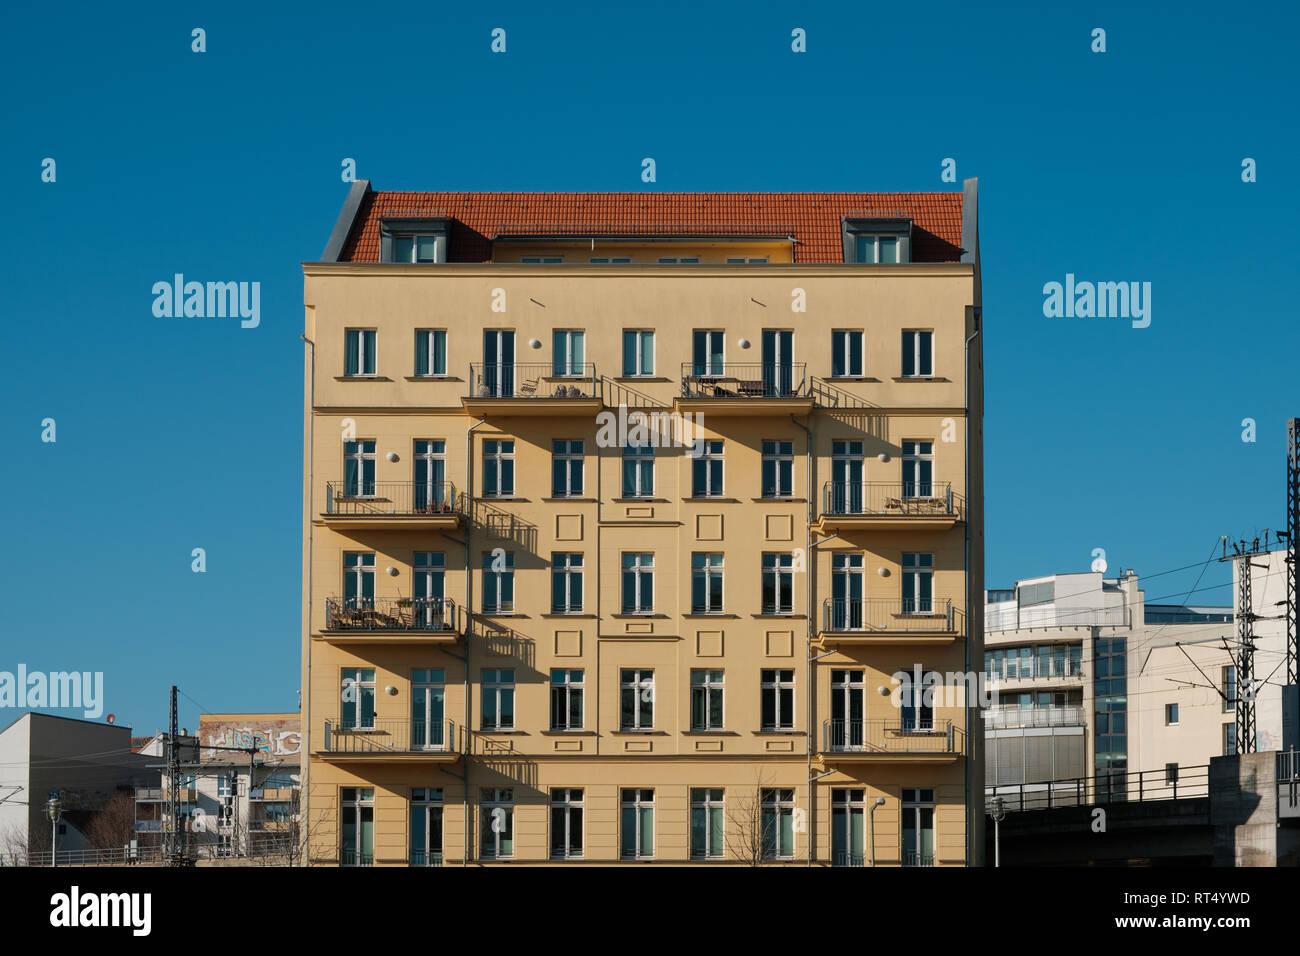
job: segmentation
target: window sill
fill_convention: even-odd
[[[572,737],[579,736],[594,737],[598,736],[597,731],[579,730],[546,730],[538,732],[540,736],[563,737]]]
[[[610,731],[611,736],[668,736],[668,732],[660,730],[622,730]]]
[[[768,613],[756,613],[749,615],[755,619],[802,619],[806,616],[802,613],[786,612],[778,612]]]
[[[682,502],[705,503],[741,503],[740,499],[720,496],[690,496],[692,497],[681,498]]]
[[[559,496],[557,497],[544,497],[540,499],[542,502],[555,503],[598,503],[598,499],[589,497],[571,496]]]
[[[650,611],[644,612],[622,612],[615,614],[607,615],[612,619],[625,619],[630,620],[653,619],[667,619],[668,615],[661,613]]]
[[[942,376],[931,375],[929,376],[894,376],[891,381],[898,382],[948,382],[951,380]]]
[[[863,376],[848,375],[844,376],[829,376],[826,380],[832,382],[852,382],[879,383],[881,380],[877,378],[868,376]]]
[[[513,730],[479,729],[477,733],[483,735],[508,736],[516,736],[520,737],[529,735],[528,732],[520,730]]]
[[[486,610],[479,612],[480,617],[505,618],[511,618],[524,619],[530,616],[523,613]]]
[[[486,495],[481,495],[479,500],[491,502],[514,503],[529,503],[531,499],[513,497]]]
[[[334,376],[334,381],[347,382],[390,382],[393,380],[387,376],[371,375],[344,375],[340,376]]]
[[[757,731],[750,731],[753,736],[781,736],[785,737],[792,736],[805,736],[804,732],[795,730],[761,730]]]
[[[774,504],[787,503],[795,504],[802,503],[807,504],[807,498],[779,496],[752,497],[750,501],[756,503],[776,503]]]
[[[692,730],[681,732],[683,736],[718,737],[736,737],[740,736],[739,732],[723,730]]]
[[[404,377],[406,381],[418,382],[429,381],[454,382],[461,382],[465,380],[458,376],[442,374],[436,375],[413,375]]]
[[[621,497],[610,499],[613,503],[669,503],[669,499],[664,498],[642,497]]]
[[[738,614],[723,612],[692,612],[681,615],[684,619],[740,619]]]
[[[633,382],[656,383],[666,383],[672,380],[666,377],[651,375],[628,375],[615,377],[612,380],[616,382]]]
[[[582,612],[550,612],[540,614],[539,617],[543,619],[594,619],[598,616],[592,613]]]

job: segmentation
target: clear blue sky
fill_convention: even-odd
[[[2,499],[0,668],[104,670],[108,712],[146,732],[165,723],[168,684],[183,687],[182,723],[207,710],[294,709],[299,679],[302,262],[319,258],[346,191],[339,165],[348,156],[379,189],[553,190],[938,190],[944,157],[981,182],[987,377],[988,585],[1089,566],[1093,547],[1144,575],[1202,561],[1220,534],[1245,535],[1282,524],[1285,417],[1299,414],[1295,282],[1295,7],[1281,4],[1080,5],[1075,12],[1037,4],[696,3],[643,4],[236,4],[30,5],[8,10],[0,46],[3,110],[4,375],[0,377],[0,442],[8,488]],[[154,318],[150,286],[179,272],[196,279],[261,281],[261,327],[243,330],[235,320]],[[1082,279],[1152,282],[1152,326],[1137,330],[1121,319],[1045,319],[1042,286],[1070,272]],[[1192,588],[1197,569],[1150,581],[1148,600]],[[658,183],[640,183],[640,160],[657,159]],[[489,52],[492,28],[507,29],[507,54]],[[1218,586],[1193,599],[1229,604],[1232,589]],[[1241,182],[1242,158],[1258,161],[1258,183]],[[207,53],[191,53],[191,28],[206,29]],[[57,443],[40,442],[43,418],[57,419]],[[806,29],[808,53],[790,52],[793,28]],[[194,547],[207,549],[207,573],[190,572]],[[1107,52],[1090,52],[1092,28],[1107,30]],[[57,182],[40,182],[44,157],[57,160]],[[1244,417],[1258,422],[1258,442],[1241,442]],[[1201,585],[1231,580],[1216,564]]]

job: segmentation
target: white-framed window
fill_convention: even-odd
[[[344,730],[373,729],[375,718],[375,670],[370,668],[343,668],[341,672],[341,725]]]
[[[692,497],[721,497],[724,492],[724,472],[723,441],[698,439],[695,444],[690,456],[692,460]]]
[[[393,235],[392,240],[392,262],[397,263],[434,263],[439,261],[438,250],[439,237],[434,235],[412,235]]]
[[[550,792],[551,798],[551,859],[580,859],[583,855],[583,790],[579,788],[552,788]]]
[[[416,329],[415,362],[415,377],[428,377],[445,376],[447,372],[447,331],[442,329]]]
[[[374,788],[343,787],[340,791],[340,865],[345,866],[373,866],[374,842]]]
[[[883,234],[858,234],[856,238],[857,263],[898,263],[900,259],[900,248],[901,244],[899,235]]]
[[[562,553],[556,552],[551,555],[552,569],[551,580],[552,588],[551,612],[555,614],[581,613],[583,609],[583,553]]]
[[[709,614],[722,613],[724,606],[724,557],[722,553],[692,553],[692,614]]]
[[[410,799],[410,850],[409,865],[414,866],[442,866],[444,796],[442,788],[412,788]]]
[[[630,257],[590,257],[590,264],[632,264],[632,258]]]
[[[344,441],[344,484],[343,495],[350,498],[375,496],[376,443],[374,440]]]
[[[763,553],[761,561],[762,575],[761,588],[763,614],[793,614],[793,580],[794,556],[790,553]]]
[[[529,264],[559,264],[564,262],[564,256],[525,256],[520,259],[520,263]]]
[[[585,372],[585,333],[581,330],[570,330],[558,329],[553,331],[553,375],[559,377],[583,376]]]
[[[764,256],[762,257],[730,257],[726,258],[726,264],[768,264],[769,258]]]
[[[557,498],[566,497],[582,497],[584,490],[584,442],[580,440],[554,440],[552,455],[552,496]]]
[[[933,442],[920,440],[903,440],[902,445],[903,455],[902,460],[903,482],[902,497],[907,498],[928,498],[934,496],[934,461]]]
[[[934,612],[933,582],[934,566],[934,557],[932,553],[904,553],[902,563],[902,614],[929,614]]]
[[[720,788],[692,788],[690,792],[691,804],[691,858],[696,859],[718,859],[723,857],[725,845],[725,815],[724,790]]]
[[[933,350],[933,332],[929,330],[904,330],[902,334],[902,377],[928,377],[934,375]]]
[[[411,671],[411,696],[412,750],[442,751],[447,743],[444,721],[445,711],[445,670],[441,668],[418,668]]]
[[[554,731],[575,731],[582,730],[584,725],[584,671],[580,669],[552,669],[550,687],[550,729]]]
[[[849,631],[862,630],[865,626],[865,578],[863,554],[838,551],[832,553],[832,588],[829,625],[833,631]]]
[[[863,347],[863,330],[836,329],[832,331],[832,377],[860,377],[864,376]]]
[[[1165,725],[1172,726],[1179,724],[1179,705],[1176,703],[1169,703],[1165,705]]]
[[[620,809],[621,813],[621,855],[623,859],[648,859],[654,857],[654,789],[634,789],[626,788],[621,791]]]
[[[413,508],[416,513],[436,513],[442,511],[449,511],[454,504],[450,486],[446,480],[445,439],[425,439],[413,441],[413,473],[414,479]]]
[[[651,613],[654,608],[654,553],[624,552],[621,557],[622,571],[622,614],[640,614]]]
[[[765,859],[791,859],[794,855],[794,790],[790,788],[763,788],[761,794],[761,818],[763,855]]]
[[[620,731],[647,731],[653,729],[654,703],[654,669],[620,669]]]
[[[721,375],[725,374],[725,331],[713,329],[695,329],[693,333],[693,372],[694,376]]]
[[[511,440],[484,440],[483,445],[483,497],[512,497],[515,492],[515,442]]]
[[[482,730],[487,731],[510,731],[514,729],[515,674],[514,669],[483,669],[481,673],[482,701]]]
[[[723,730],[725,725],[724,694],[724,671],[711,669],[691,669],[690,677],[691,730],[696,732],[719,731]]]
[[[845,751],[859,751],[865,749],[864,722],[865,688],[864,672],[859,669],[831,669],[831,745],[833,749]]]
[[[653,330],[625,329],[623,333],[623,377],[653,376],[655,367],[654,358],[655,334]]]
[[[622,466],[622,496],[626,498],[650,497],[654,496],[655,480],[655,450],[653,445],[647,443],[630,444],[623,449]]]
[[[696,256],[691,256],[689,257],[659,257],[659,264],[700,264],[700,257]]]
[[[795,689],[793,669],[762,669],[761,674],[761,729],[766,732],[794,731],[794,699]]]
[[[345,366],[344,373],[346,377],[374,376],[376,372],[377,331],[373,329],[346,329],[345,334]]]
[[[344,574],[344,605],[349,610],[362,609],[371,609],[374,605],[374,584],[375,556],[373,552],[344,552],[343,570]]]
[[[934,789],[929,788],[905,788],[903,792],[902,809],[903,824],[902,856],[901,865],[906,866],[934,866],[935,820]]]
[[[514,800],[513,788],[480,788],[480,856],[484,859],[509,859],[513,857]]]
[[[495,549],[483,554],[483,614],[514,614],[514,588],[515,560],[513,552]]]
[[[785,498],[793,496],[793,441],[762,441],[761,488],[763,498]]]
[[[832,788],[832,841],[832,866],[864,866],[864,826],[866,809],[863,789]]]

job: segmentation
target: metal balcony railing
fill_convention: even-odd
[[[373,852],[361,852],[354,849],[349,849],[345,848],[340,851],[340,865],[351,867],[355,866],[366,867],[373,866],[374,860]]]
[[[893,754],[916,753],[956,754],[961,752],[961,731],[949,720],[938,721],[920,716],[910,719],[828,719],[823,723],[823,751],[827,753],[868,753]]]
[[[1059,607],[1051,605],[1020,607],[998,607],[985,604],[985,632],[1041,627],[1084,627],[1099,626],[1128,627],[1132,621],[1131,609],[1126,607],[1081,608]]]
[[[412,867],[441,867],[443,864],[443,853],[440,851],[428,851],[412,850],[410,853],[410,860],[409,865]]]
[[[904,852],[901,865],[905,867],[934,867],[934,857],[932,853],[924,853],[909,850]]]
[[[1205,797],[1209,796],[1209,765],[1195,765],[1149,771],[1100,773],[1090,777],[1078,777],[1022,784],[1007,784],[986,788],[986,803],[999,797],[1006,811],[1022,811],[1089,804],[1143,802]]]
[[[681,363],[681,398],[804,398],[810,395],[810,381],[806,374],[806,363],[699,363]]]
[[[865,854],[860,852],[844,850],[832,850],[832,866],[837,867],[864,867],[866,864]]]
[[[600,398],[599,383],[593,363],[472,363],[470,367],[469,398]]]
[[[402,517],[452,515],[464,511],[461,497],[452,482],[383,482],[355,480],[350,482],[346,481],[328,482],[326,488],[325,513],[331,515],[382,516]]]
[[[825,599],[823,606],[823,631],[837,633],[882,633],[933,632],[958,633],[962,630],[963,612],[949,600],[920,601],[913,599]]]
[[[323,752],[339,754],[394,754],[449,753],[457,752],[456,727],[452,720],[429,721],[407,718],[365,718],[348,722],[338,718],[325,720],[321,748]]]
[[[1086,726],[1087,718],[1084,709],[1078,706],[1048,707],[1028,707],[1012,706],[990,708],[982,711],[986,728],[1032,728],[1066,726]]]
[[[827,481],[823,487],[823,514],[835,516],[918,517],[945,517],[962,518],[964,514],[964,498],[952,490],[951,482],[926,481],[914,482],[847,482]]]
[[[378,599],[373,598],[326,598],[326,631],[454,631],[456,627],[455,603],[445,598]]]

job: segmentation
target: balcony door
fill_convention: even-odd
[[[693,376],[722,376],[725,372],[725,360],[724,356],[725,334],[722,330],[698,330],[693,331]]]
[[[410,866],[440,866],[442,862],[443,842],[443,793],[441,788],[414,788],[411,795]]]
[[[838,440],[832,442],[832,477],[830,509],[832,514],[857,514],[862,512],[864,504],[864,448],[862,440]]]
[[[413,622],[416,627],[427,629],[439,629],[446,626],[443,607],[446,558],[443,552],[415,552],[413,567]]]
[[[447,502],[446,481],[445,440],[417,440],[415,444],[414,469],[414,509],[416,513],[438,513]]]
[[[514,393],[515,363],[515,334],[513,330],[502,330],[486,329],[484,333],[483,366],[482,381],[490,397],[511,397]]]
[[[444,683],[444,671],[440,669],[414,670],[412,680],[412,750],[442,750],[445,744],[444,723],[445,692]]]
[[[834,669],[831,673],[832,698],[831,703],[832,736],[831,745],[834,750],[864,750],[865,744],[863,713],[864,703],[864,679],[862,671]]]
[[[855,631],[864,629],[864,556],[860,554],[849,554],[835,553],[832,558],[832,600],[831,629],[835,631]]]
[[[835,788],[832,792],[832,862],[834,866],[862,866],[864,862],[864,825],[865,811],[864,790]]]
[[[793,395],[794,364],[793,359],[793,332],[789,330],[762,330],[763,394],[767,397],[785,397]]]

